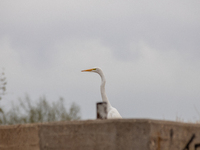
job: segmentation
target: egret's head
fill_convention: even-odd
[[[101,71],[101,69],[96,67],[95,68],[83,70],[80,72],[91,72],[100,73]]]

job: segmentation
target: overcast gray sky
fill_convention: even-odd
[[[200,120],[200,90],[200,1],[196,0],[170,0],[166,1],[154,0],[150,1],[146,0],[128,0],[124,1],[120,0],[103,0],[99,1],[89,0],[59,0],[55,1],[51,0],[36,1],[17,0],[19,1],[2,0],[0,3],[0,68],[4,67],[7,78],[7,94],[1,102],[5,107],[9,107],[10,101],[14,101],[28,93],[34,102],[41,96],[45,95],[49,101],[56,101],[59,97],[63,97],[66,101],[66,106],[75,101],[81,108],[82,119],[94,119],[96,115],[95,110],[96,102],[101,101],[99,88],[101,79],[97,74],[87,73],[81,73],[81,69],[88,69],[97,66],[102,68],[107,79],[106,90],[109,99],[112,105],[117,108],[123,118],[144,118],[174,120],[178,117],[188,121]]]

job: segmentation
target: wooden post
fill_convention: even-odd
[[[99,102],[96,104],[97,112],[96,110],[97,114],[97,119],[107,119],[107,103],[105,102]]]

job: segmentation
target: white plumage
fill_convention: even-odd
[[[102,82],[100,88],[102,99],[103,102],[107,102],[108,109],[108,113],[107,118],[110,119],[117,119],[122,118],[118,111],[117,110],[117,109],[111,106],[110,102],[109,102],[105,92],[105,84],[106,82],[105,77],[101,69],[99,68],[91,68],[93,69],[82,70],[82,72],[91,72],[98,73],[100,75]]]

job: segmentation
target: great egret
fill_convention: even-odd
[[[111,106],[110,102],[109,102],[105,92],[105,84],[106,82],[105,77],[101,69],[99,68],[91,68],[93,69],[82,70],[82,72],[91,72],[98,73],[100,75],[101,79],[102,82],[100,87],[102,99],[103,102],[107,102],[107,109],[108,107],[107,111],[108,111],[107,117],[108,119],[117,118],[115,119],[119,118],[122,118],[118,111],[117,110],[117,109]]]

